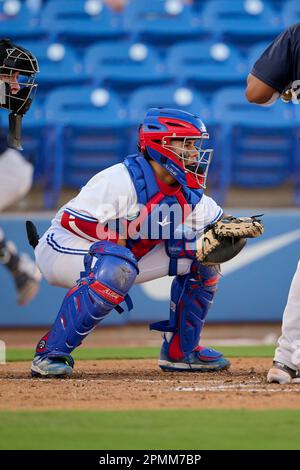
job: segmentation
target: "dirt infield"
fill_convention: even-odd
[[[300,384],[284,386],[265,383],[266,373],[270,365],[270,358],[241,358],[232,360],[232,368],[228,371],[217,373],[164,373],[157,368],[156,360],[121,360],[77,361],[76,370],[73,377],[69,379],[32,379],[29,374],[30,363],[26,362],[10,363],[0,366],[0,410],[73,409],[118,410],[141,409],[188,408],[245,408],[249,409],[300,408]]]

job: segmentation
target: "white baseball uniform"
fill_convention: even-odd
[[[32,164],[25,160],[21,154],[16,150],[8,148],[0,155],[0,212],[18,200],[30,190],[32,184],[33,172],[33,168]]]
[[[287,302],[283,316],[282,329],[282,334],[278,342],[278,346],[276,350],[274,360],[284,364],[295,370],[299,368],[300,362],[300,284],[300,259],[291,284]]]

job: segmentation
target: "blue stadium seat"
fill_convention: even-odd
[[[132,94],[129,101],[129,118],[134,125],[140,123],[148,109],[152,107],[157,107],[159,106],[173,108],[177,108],[194,113],[201,113],[204,115],[203,119],[207,119],[210,117],[208,107],[200,94],[189,88],[172,86],[150,86],[141,88]]]
[[[66,84],[78,83],[82,84],[86,77],[83,70],[83,66],[75,52],[70,46],[59,43],[51,43],[44,41],[27,41],[22,43],[22,45],[32,51],[36,56],[38,60],[40,68],[40,72],[37,77],[37,81],[39,85],[38,91],[39,97],[47,91],[52,88]]]
[[[46,32],[40,23],[40,19],[38,15],[33,14],[32,10],[27,7],[25,3],[21,2],[17,3],[16,2],[2,1],[0,4],[0,29],[2,38],[8,37],[15,41],[18,39],[35,38],[40,38],[44,36]]]
[[[50,171],[53,175],[51,189],[48,193],[47,207],[55,205],[63,183],[75,187],[81,187],[92,176],[106,167],[123,160],[128,140],[127,136],[128,122],[126,113],[119,100],[118,96],[103,89],[97,89],[90,87],[66,87],[52,91],[45,102],[46,118],[49,126],[53,126],[53,135],[49,134],[49,138],[52,142],[53,167]]]
[[[280,33],[283,29],[280,16],[270,7],[269,2],[261,0],[235,0],[230,2],[222,0],[211,0],[205,4],[202,14],[202,18],[205,26],[218,34],[235,41],[237,44],[242,41],[249,42],[263,40],[269,38],[273,39],[276,35]]]
[[[57,36],[62,39],[73,41],[78,46],[88,43],[92,40],[103,38],[112,38],[117,37],[123,34],[121,15],[114,13],[100,1],[96,1],[92,2],[88,0],[52,0],[46,4],[43,13],[43,18],[42,22],[44,26],[48,31],[52,40],[56,40]]]
[[[294,172],[292,178],[293,183],[295,188],[294,195],[294,204],[300,207],[300,163],[299,154],[300,132],[300,104],[294,104],[293,107],[294,116],[295,122],[294,121],[295,127],[295,151],[296,155],[294,161],[295,159],[295,165]],[[297,91],[298,99],[299,99],[298,89]]]
[[[117,41],[113,42],[103,42],[93,45],[87,50],[84,62],[86,72],[95,83],[103,81],[113,85],[115,87],[130,87],[144,84],[166,82],[170,77],[166,72],[165,68],[160,59],[159,56],[154,48],[141,43],[133,43],[125,41]]]
[[[209,91],[213,88],[244,82],[248,69],[245,65],[237,49],[233,46],[222,43],[218,43],[210,41],[200,41],[196,42],[186,42],[175,45],[171,48],[168,55],[168,67],[173,76],[179,81],[187,81],[193,85],[202,86],[201,90]]]
[[[296,23],[300,22],[300,4],[298,0],[289,0],[291,1],[286,1],[283,8],[283,15],[284,27],[288,27]]]
[[[250,71],[253,66],[257,60],[258,60],[261,55],[266,49],[270,43],[271,42],[258,42],[260,43],[256,43],[249,49],[248,54],[248,71]]]
[[[47,172],[48,159],[53,159],[53,155],[47,151],[48,131],[43,104],[36,98],[35,98],[28,112],[27,112],[22,124],[22,133],[21,140],[24,156],[34,164],[34,181],[42,185],[46,189],[50,175]],[[8,120],[4,118],[1,124],[7,133],[8,128]]]
[[[264,107],[251,104],[246,101],[244,88],[233,87],[219,91],[213,99],[213,110],[215,118],[223,124],[222,148],[223,152],[222,157],[226,163],[223,179],[223,186],[228,188],[230,184],[234,184],[246,187],[269,187],[282,184],[290,178],[293,171],[295,159],[295,139],[293,133],[295,125],[293,108],[279,101],[273,106]]]
[[[44,106],[39,99],[35,98],[23,121],[22,128],[22,145],[24,149],[24,154],[28,156],[34,163],[35,170],[34,177],[35,181],[41,183],[46,187],[49,176],[46,171],[47,161],[48,157],[52,159],[52,155],[49,155],[47,151],[47,136],[48,132]]]
[[[124,11],[124,26],[127,31],[148,40],[162,44],[170,42],[193,37],[207,35],[207,31],[203,29],[199,15],[196,15],[190,5],[185,4],[180,0],[168,0],[164,1],[158,0],[131,0]]]

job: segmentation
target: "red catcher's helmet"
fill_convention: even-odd
[[[190,113],[181,110],[162,108],[151,108],[147,112],[139,131],[139,146],[142,153],[146,151],[149,156],[157,162],[181,184],[185,185],[191,188],[206,188],[206,183],[207,175],[213,152],[211,149],[202,150],[203,141],[210,139],[205,126],[199,117]],[[173,141],[181,141],[176,146]]]

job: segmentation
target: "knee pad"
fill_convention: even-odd
[[[50,357],[68,357],[73,349],[80,345],[82,341],[111,310],[118,307],[126,298],[129,290],[133,284],[138,273],[137,261],[131,251],[123,247],[108,241],[101,241],[92,245],[84,260],[85,270],[81,274],[76,286],[67,293],[55,322],[49,333],[43,337],[36,350],[37,355],[46,355]]]
[[[175,359],[180,359],[186,355],[191,353],[198,345],[202,329],[209,309],[212,304],[216,290],[219,277],[216,267],[199,265],[197,268],[197,277],[191,273],[183,276],[176,276],[173,281],[171,289],[170,312],[170,316],[169,320],[155,323],[150,325],[150,329],[154,329],[160,331],[173,333],[170,348],[170,354]]]

